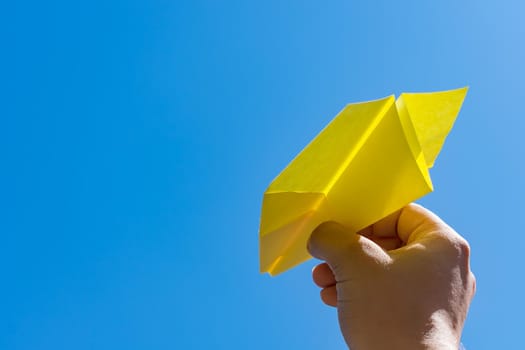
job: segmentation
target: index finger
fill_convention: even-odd
[[[432,237],[445,236],[452,238],[452,236],[460,236],[455,231],[448,226],[443,220],[429,210],[415,203],[411,203],[403,208],[400,212],[397,222],[397,235],[405,245],[410,244],[425,237],[434,236]]]

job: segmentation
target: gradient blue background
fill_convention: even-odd
[[[436,191],[420,201],[443,217],[472,243],[472,266],[479,282],[462,340],[469,349],[515,349],[521,346],[524,304],[522,275],[524,236],[523,219],[525,60],[524,1],[263,1],[98,1],[12,1],[0,5],[1,54],[0,59],[0,349],[345,349],[333,309],[323,306],[310,277],[313,260],[274,279],[258,273],[258,227],[262,193],[271,180],[346,103],[379,98],[393,93],[442,90],[467,85],[471,88],[458,120],[432,172]]]

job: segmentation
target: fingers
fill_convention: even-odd
[[[386,250],[390,250],[398,248],[420,238],[426,234],[437,231],[442,231],[445,227],[447,232],[453,231],[435,214],[423,207],[414,203],[412,203],[358,232],[360,234],[372,240]]]
[[[312,271],[312,277],[315,284],[321,288],[325,288],[336,284],[336,280],[334,275],[332,271],[327,263],[323,263],[314,267]]]
[[[402,246],[403,244],[401,240],[397,237],[377,237],[373,236],[368,238],[371,240],[379,246],[384,250],[387,251],[394,250]]]
[[[322,289],[320,293],[321,299],[325,304],[334,307],[338,306],[337,305],[337,290],[335,285]]]
[[[309,239],[307,248],[311,255],[316,258],[329,262],[335,259],[340,259],[347,255],[348,247],[356,243],[357,241],[357,236],[352,232],[348,232],[345,227],[335,222],[325,222],[320,225],[314,230]]]
[[[384,251],[389,251],[425,238],[444,238],[448,241],[462,243],[463,239],[436,215],[419,205],[415,204],[409,204],[402,209],[390,215],[368,227],[360,231],[358,235],[348,231],[345,227],[334,222],[326,222],[317,227],[312,234],[308,243],[308,249],[311,255],[319,259],[327,261],[333,270],[343,262],[348,265],[348,260],[361,256],[365,256],[377,258],[381,256],[376,248],[382,248],[384,253],[382,258],[387,259],[389,255]],[[362,239],[360,235],[367,238]]]
[[[382,219],[371,225],[373,236],[378,237],[387,238],[385,237],[398,238],[397,231],[397,226],[398,220],[402,210],[398,210]]]
[[[363,236],[371,240],[378,245],[383,249],[387,251],[396,249],[402,246],[403,242],[399,238],[396,232],[392,235],[374,227],[376,225],[372,225],[358,232],[358,234]]]
[[[322,301],[327,305],[335,307],[337,306],[337,299],[336,280],[334,275],[332,271],[327,263],[321,263],[313,268],[312,273],[313,280],[316,285],[322,288],[320,295]]]
[[[427,209],[417,204],[413,203],[406,206],[401,210],[397,223],[397,233],[401,241],[406,245],[430,236],[449,236],[449,238],[455,238],[460,236],[453,230],[436,215]]]
[[[371,240],[382,248],[387,251],[396,249],[402,246],[403,242],[399,238],[397,234],[397,224],[400,213],[401,215],[401,210],[399,210],[394,213],[384,218],[360,231],[357,233],[366,237]]]
[[[387,263],[390,259],[389,255],[372,241],[366,238],[349,231],[343,226],[334,222],[327,222],[318,226],[311,235],[308,244],[308,249],[311,255],[319,259],[327,262],[337,281],[344,280],[363,269],[364,264],[368,264]]]

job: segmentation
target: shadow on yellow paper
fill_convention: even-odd
[[[460,89],[429,93],[403,93],[396,99],[392,96],[377,100],[347,105],[297,156],[273,181],[264,194],[260,227],[260,270],[274,275],[281,273],[310,258],[306,248],[307,241],[314,228],[324,221],[336,221],[355,231],[362,229],[433,190],[429,172],[458,114],[467,91],[466,87]]]

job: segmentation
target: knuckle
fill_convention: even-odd
[[[467,260],[470,256],[471,250],[471,248],[469,244],[464,238],[460,237],[459,239],[458,237],[457,247],[460,255],[466,258]]]
[[[457,259],[456,261],[460,262],[463,266],[468,267],[470,258],[471,250],[470,245],[467,240],[452,230],[453,234],[449,234],[441,235],[440,239],[443,252],[446,252],[449,257],[452,258]]]

